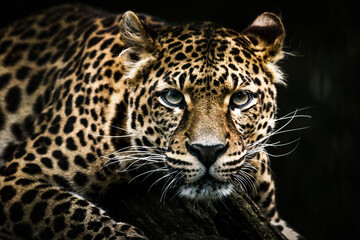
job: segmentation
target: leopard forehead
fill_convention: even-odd
[[[238,89],[240,87],[255,85],[259,86],[263,83],[265,85],[271,85],[272,81],[275,76],[267,66],[265,61],[259,53],[260,49],[255,49],[256,42],[233,30],[224,28],[211,23],[196,24],[173,27],[160,34],[158,41],[161,47],[156,62],[152,67],[151,72],[148,76],[150,81],[158,80],[158,85],[163,87],[174,88],[191,94],[193,98],[200,97],[208,97],[218,95],[223,95]],[[254,91],[258,90],[253,87]]]

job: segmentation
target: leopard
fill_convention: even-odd
[[[165,179],[171,188],[176,189],[176,195],[190,201],[217,201],[239,191],[250,195],[267,219],[288,239],[298,239],[302,237],[280,218],[275,203],[275,185],[265,147],[275,127],[277,108],[277,86],[286,84],[278,62],[285,57],[283,49],[285,34],[283,23],[277,15],[267,12],[260,15],[241,32],[208,21],[173,24],[146,14],[129,11],[119,14],[111,13],[82,4],[66,4],[49,8],[19,20],[0,30],[0,144],[1,166],[0,191],[0,235],[2,239],[147,239],[140,229],[125,222],[114,221],[95,201],[109,185],[116,183],[128,183],[135,177],[133,167],[145,174],[152,171],[160,175],[158,180]]]

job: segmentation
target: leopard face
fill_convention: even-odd
[[[275,64],[281,54],[278,41],[282,41],[284,32],[269,39],[260,39],[249,27],[243,34],[208,23],[169,27],[164,32],[160,31],[156,39],[151,41],[153,49],[146,51],[147,43],[131,44],[128,54],[123,56],[125,69],[128,73],[129,89],[128,87],[129,101],[127,115],[127,128],[132,135],[131,144],[162,156],[156,163],[156,169],[165,171],[168,187],[177,187],[180,195],[193,199],[211,199],[229,195],[235,187],[246,190],[247,186],[242,181],[245,175],[245,182],[255,180],[254,176],[263,166],[253,157],[262,150],[261,143],[265,143],[275,124],[274,118],[276,110],[276,95],[275,82],[281,82],[281,76]],[[283,27],[275,16],[270,15],[266,19],[279,28]],[[126,69],[126,61],[130,62]]]

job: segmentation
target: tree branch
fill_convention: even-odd
[[[283,235],[276,230],[266,219],[248,195],[235,193],[226,199],[220,200],[216,202],[195,202],[177,197],[172,197],[175,193],[168,193],[165,203],[160,202],[161,188],[152,188],[149,193],[147,185],[124,184],[111,188],[105,195],[101,204],[107,209],[109,214],[116,220],[129,223],[141,229],[149,239],[163,239],[167,240],[190,239],[198,240],[235,239],[264,240],[262,239],[286,239]]]

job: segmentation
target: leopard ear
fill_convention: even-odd
[[[123,61],[124,71],[126,78],[136,78],[139,71],[148,65],[150,61],[154,58],[153,53],[155,49],[155,44],[153,38],[148,34],[143,25],[135,13],[128,11],[124,13],[120,22],[121,39],[124,43],[124,47],[120,55]]]
[[[244,35],[248,36],[251,41],[255,46],[259,50],[264,53],[264,58],[270,61],[275,62],[279,60],[283,57],[282,49],[285,36],[285,30],[283,25],[279,17],[273,13],[265,12],[256,18],[243,32]]]

